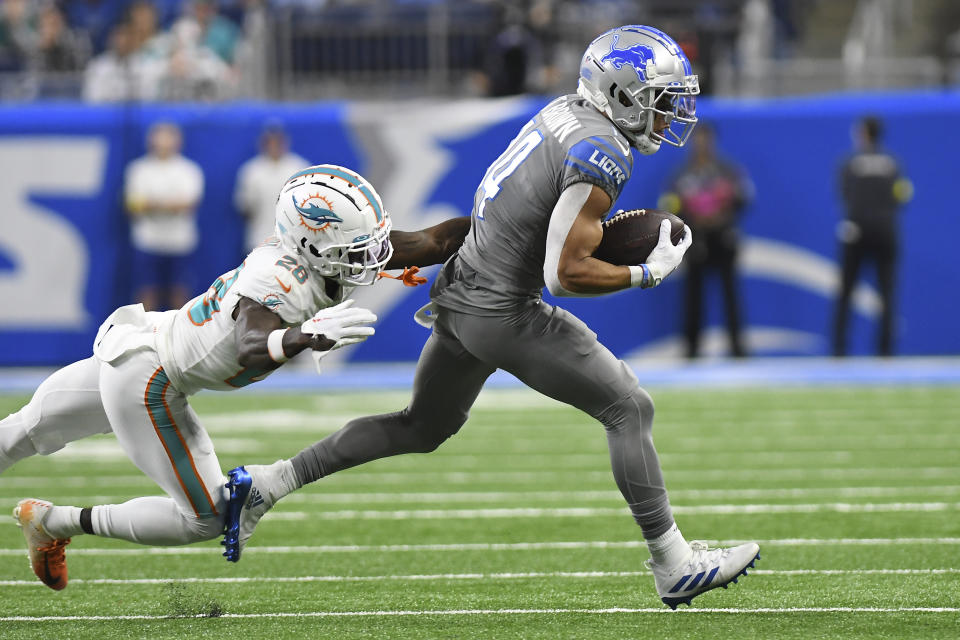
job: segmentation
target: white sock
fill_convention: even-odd
[[[43,529],[52,537],[58,539],[66,539],[83,533],[80,521],[81,508],[72,506],[53,506],[48,512],[42,522]]]
[[[280,459],[268,467],[275,472],[280,484],[272,491],[274,503],[281,498],[294,491],[298,488],[298,482],[292,461],[288,459]]]
[[[673,567],[685,561],[690,553],[690,547],[675,523],[667,532],[656,538],[647,541],[653,564],[664,567]]]

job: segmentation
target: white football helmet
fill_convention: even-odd
[[[581,61],[578,94],[610,118],[640,152],[647,155],[655,153],[663,142],[679,147],[684,145],[696,124],[695,96],[699,94],[698,78],[692,71],[689,60],[674,40],[656,28],[640,25],[626,25],[605,32],[589,45]],[[662,115],[668,126],[661,135],[654,130],[655,113]]]
[[[316,165],[302,170],[290,177],[281,189],[276,206],[276,233],[284,248],[299,255],[308,265],[324,277],[334,279],[346,285],[359,286],[372,284],[392,256],[393,249],[389,239],[391,222],[378,194],[364,178],[350,169],[334,165]]]

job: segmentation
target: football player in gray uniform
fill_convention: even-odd
[[[417,313],[421,322],[432,321],[432,332],[419,358],[410,405],[395,413],[359,418],[290,459],[263,466],[239,467],[230,472],[231,508],[225,545],[236,560],[260,517],[285,494],[332,473],[386,456],[434,450],[461,428],[487,377],[503,368],[535,390],[584,411],[605,426],[614,477],[648,545],[658,595],[672,608],[706,591],[736,580],[758,558],[759,548],[754,542],[720,550],[685,540],[674,521],[652,437],[654,404],[629,367],[598,342],[596,335],[574,315],[541,300],[544,285],[554,296],[596,296],[633,287],[654,288],[678,266],[692,239],[689,228],[676,247],[670,240],[670,223],[664,220],[658,244],[643,265],[617,266],[592,257],[602,237],[602,224],[633,170],[632,147],[644,155],[654,154],[663,144],[682,147],[696,124],[695,99],[700,87],[686,56],[674,40],[652,26],[628,25],[604,33],[590,44],[582,58],[578,92],[555,99],[527,123],[485,174],[474,198],[471,228],[459,252],[447,261],[432,286],[430,308]]]

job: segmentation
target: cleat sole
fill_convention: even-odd
[[[242,465],[235,468],[228,473],[228,480],[225,486],[229,491],[228,502],[223,534],[224,538],[220,543],[226,548],[222,555],[230,562],[238,562],[241,554],[239,543],[240,515],[252,485],[252,478]]]

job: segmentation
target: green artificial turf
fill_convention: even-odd
[[[946,387],[893,389],[653,390],[657,411],[655,437],[678,522],[687,539],[760,541],[762,558],[755,571],[730,589],[710,591],[673,613],[659,601],[645,566],[646,551],[613,483],[602,426],[576,411],[525,390],[484,391],[464,430],[434,453],[383,460],[324,479],[283,500],[262,523],[239,564],[226,563],[216,542],[165,550],[79,535],[68,548],[71,585],[53,593],[34,579],[9,511],[24,496],[83,506],[160,493],[123,455],[110,434],[75,443],[53,456],[23,460],[0,477],[0,638],[17,638],[577,638],[958,638],[960,629],[960,389]],[[286,458],[356,416],[403,407],[405,393],[202,394],[191,401],[214,439],[222,468]],[[16,410],[27,398],[0,395],[0,415]],[[77,619],[37,620],[51,615]]]

